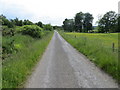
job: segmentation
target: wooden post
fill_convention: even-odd
[[[75,37],[76,39],[76,34]]]
[[[114,42],[112,45],[112,49],[114,53],[115,46]]]

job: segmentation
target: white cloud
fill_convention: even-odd
[[[103,14],[107,12],[108,11],[113,10],[117,12],[118,8],[118,1],[120,0],[1,0],[0,3],[0,8],[1,8],[0,12],[18,17],[26,19],[27,18],[35,22],[38,21],[42,21],[44,23],[50,23],[54,25],[61,25],[64,19],[67,18],[74,18],[75,14],[81,11],[84,12],[89,12],[93,15],[95,19],[94,20],[94,24],[97,19],[97,17],[99,14]]]

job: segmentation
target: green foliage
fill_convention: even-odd
[[[43,26],[44,30],[47,30],[52,31],[53,30],[53,26],[52,28],[51,24],[47,24]]]
[[[15,32],[14,28],[9,28],[6,26],[2,26],[2,37],[3,35],[2,40],[2,59],[6,58],[7,57],[15,51],[16,51],[15,47],[14,46],[14,41],[13,37],[16,32]],[[5,40],[5,38],[6,38],[6,39]]]
[[[32,69],[32,68],[37,62],[42,55],[52,36],[52,32],[48,31],[44,31],[43,29],[36,25],[33,25],[33,23],[31,21],[27,20],[22,21],[17,18],[13,20],[14,19],[9,20],[4,16],[2,16],[2,21],[0,21],[1,22],[3,26],[2,27],[2,63],[2,72],[3,76],[2,79],[2,84],[3,88],[15,88],[21,86],[26,79],[27,75],[29,75]],[[1,19],[1,15],[0,17]],[[24,25],[26,26],[23,26]]]
[[[74,19],[65,19],[63,22],[63,27],[65,31],[67,31],[74,32],[72,31],[81,32],[87,32],[93,29],[92,26],[93,17],[92,14],[88,13],[84,13],[80,12],[76,14]]]
[[[64,28],[61,26],[53,26],[54,31],[55,30],[60,30]]]
[[[2,26],[2,36],[15,36],[13,35],[17,32],[13,29],[15,28],[9,28],[5,26]]]
[[[41,38],[44,33],[43,34],[43,29],[36,25],[24,25],[26,26],[22,26],[21,29],[21,33],[27,35],[29,35],[35,38]]]
[[[17,18],[13,19],[11,19],[11,21],[14,25],[18,26],[29,25],[35,25],[30,21],[25,19],[24,21],[22,20],[20,20]]]
[[[94,19],[92,15],[93,14],[80,12],[76,14],[74,20],[72,19],[66,19],[63,21],[63,25],[64,31],[68,31],[73,32],[73,31],[80,32],[92,32],[90,33],[95,32],[91,30],[93,30],[92,23],[93,19]],[[98,26],[98,32],[101,33],[108,33],[108,32],[112,33],[116,32],[120,32],[120,24],[119,26],[120,22],[119,24],[120,20],[120,15],[116,14],[114,11],[110,11],[105,14],[104,15],[98,22],[97,20]],[[74,22],[71,22],[72,21]]]
[[[82,32],[82,28],[84,15],[82,12],[80,12],[76,14],[75,17],[75,31],[80,32]]]
[[[87,32],[93,29],[92,27],[92,23],[93,19],[92,14],[88,13],[85,13],[84,15],[83,26],[84,30],[83,28],[83,32]]]
[[[15,51],[16,51],[15,47],[14,46],[14,39],[9,37],[8,36],[5,40],[3,36],[2,47],[2,58],[3,60]]]
[[[65,22],[64,20],[63,25],[64,31],[69,31],[70,32],[74,31],[74,20],[72,19],[65,19]]]
[[[117,33],[111,34],[92,34],[88,33],[90,34],[84,33],[61,33],[63,32],[60,33],[65,39],[66,40],[79,51],[85,55],[98,66],[105,71],[114,77],[115,79],[120,81],[120,77],[117,75],[120,75],[120,72],[118,70],[118,52],[119,54],[118,49],[118,35]],[[115,44],[115,52],[112,51],[112,45],[113,41]]]
[[[7,26],[9,27],[7,28],[12,28],[16,26],[30,25],[34,25],[34,23],[30,21],[25,19],[23,22],[23,20],[19,20],[18,18],[8,20],[4,15],[0,15],[0,17],[2,21],[0,21],[2,24],[2,25]],[[39,22],[38,21],[38,23],[39,23]]]
[[[118,20],[117,25],[117,26],[116,29],[117,27],[116,31],[119,32],[120,32],[120,15],[118,15],[117,22]]]
[[[3,15],[0,15],[0,17],[2,20],[2,25],[5,25],[9,27],[7,28],[13,28],[14,26],[14,24],[10,21]]]
[[[32,37],[29,36],[22,36],[21,34],[16,34],[13,36],[12,37],[8,35],[8,36],[4,36],[2,37],[2,48],[3,50],[2,50],[2,58],[3,58],[3,60],[4,60],[13,54],[13,53],[17,53],[20,50],[21,46],[24,46],[25,45],[25,43],[27,43],[27,42],[32,40]],[[24,43],[24,42],[26,42]]]
[[[39,22],[35,24],[37,25],[42,28],[43,28],[43,26],[42,22],[39,21]]]
[[[30,21],[25,19],[23,22],[23,25],[34,25],[33,22]]]
[[[11,18],[11,22],[15,24],[17,26],[23,26],[23,21],[18,19],[19,18],[15,18],[13,21]]]
[[[99,21],[98,24],[99,28],[99,32],[103,32],[101,33],[107,32],[105,33],[110,32],[116,32],[117,30],[117,25],[118,27],[117,23],[118,25],[117,20],[117,15],[114,11],[110,11],[105,14],[104,15]]]
[[[42,56],[42,55],[46,48],[52,36],[53,32],[46,32],[45,36],[42,36],[44,37],[40,39],[36,39],[26,35],[17,34],[12,38],[15,40],[14,43],[14,47],[18,50],[17,53],[12,53],[10,57],[9,55],[9,58],[7,58],[3,61],[2,72],[2,84],[3,88],[18,88],[22,86],[23,86],[24,82],[27,78],[27,77],[32,71],[32,69]],[[7,37],[3,38],[6,40],[9,39],[10,41],[10,38],[5,38]]]

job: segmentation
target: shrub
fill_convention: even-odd
[[[47,30],[52,31],[53,29],[53,28],[50,24],[46,24],[45,26],[44,24],[44,30]]]
[[[14,28],[9,28],[6,26],[2,26],[2,36],[14,36],[14,35],[16,32]]]
[[[36,25],[24,25],[26,26],[22,26],[20,32],[22,32],[22,34],[27,35],[29,35],[35,38],[41,38],[44,33],[43,34],[43,29]]]

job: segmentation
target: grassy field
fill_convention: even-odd
[[[116,33],[107,33],[109,34],[101,33],[70,33],[60,32],[60,33],[64,38],[66,40],[74,47],[79,51],[85,55],[93,62],[99,67],[108,73],[114,77],[112,78],[116,78],[115,79],[120,81],[120,71],[118,71],[118,65],[119,67],[118,62],[118,34]],[[115,50],[113,52],[113,42],[115,46]]]
[[[7,42],[8,44],[11,40],[12,38],[14,41],[14,48],[18,49],[16,50],[9,55],[10,54],[3,56],[6,58],[4,59],[3,60],[2,77],[2,87],[5,88],[11,88],[22,87],[24,83],[24,82],[29,74],[30,74],[32,69],[35,65],[40,59],[48,44],[51,39],[52,35],[53,35],[53,31],[49,32],[46,35],[39,39],[32,38],[31,36],[19,34],[15,34],[15,36],[11,37],[8,36],[4,37],[3,38],[3,46],[8,45]]]

